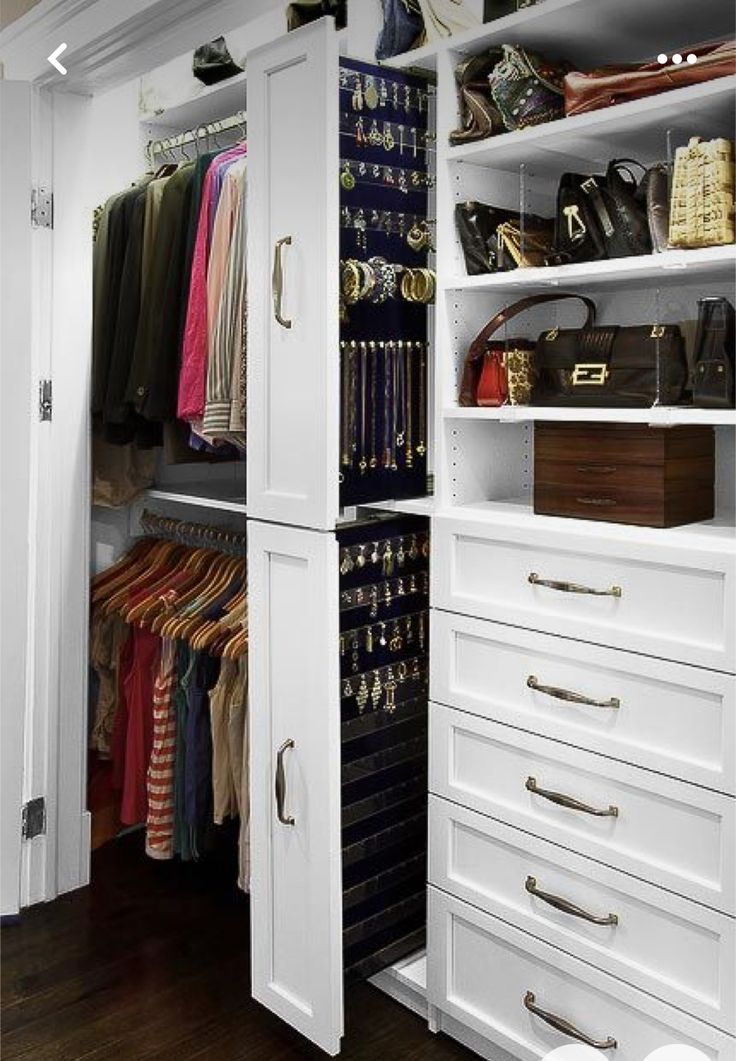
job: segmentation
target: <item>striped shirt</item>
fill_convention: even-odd
[[[153,746],[147,774],[147,793],[148,809],[146,825],[146,852],[151,858],[166,859],[173,857],[174,793],[174,777],[177,731],[177,725],[174,698],[176,682],[176,654],[174,640],[163,638],[161,656],[153,693]]]

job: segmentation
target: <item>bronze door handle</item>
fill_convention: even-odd
[[[277,322],[286,329],[291,329],[293,321],[283,318],[282,310],[284,279],[283,263],[282,258],[284,245],[290,246],[292,242],[292,236],[286,236],[276,241],[274,251],[274,262],[272,278],[272,287],[274,315]]]
[[[606,809],[601,809],[593,807],[565,794],[539,788],[535,777],[529,776],[526,781],[525,786],[528,791],[562,807],[598,817],[617,817],[619,813],[618,807],[611,805]]]
[[[292,826],[296,823],[294,817],[285,813],[286,791],[286,779],[284,767],[284,755],[286,750],[295,748],[294,740],[288,738],[280,747],[277,753],[275,783],[275,796],[278,821],[285,825]]]
[[[538,1017],[547,1024],[564,1034],[595,1049],[602,1050],[615,1049],[618,1045],[616,1039],[610,1036],[604,1040],[596,1040],[580,1030],[571,1022],[564,1018],[543,1009],[536,1004],[534,992],[527,991],[524,998],[524,1005],[528,1011]]]
[[[525,883],[526,891],[558,910],[596,925],[606,926],[617,925],[619,920],[615,913],[599,916],[594,915],[566,899],[543,891],[538,887],[536,879],[532,876],[528,876]]]
[[[529,675],[527,679],[527,686],[533,690],[562,701],[594,707],[616,709],[620,708],[620,700],[615,697],[605,700],[597,700],[578,693],[557,687],[540,684],[535,675]]]
[[[554,590],[561,592],[584,595],[622,597],[622,592],[621,587],[613,585],[607,589],[596,589],[569,582],[544,579],[539,577],[535,572],[529,574],[528,581],[530,584]]]

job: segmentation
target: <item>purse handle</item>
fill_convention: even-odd
[[[467,358],[474,360],[483,356],[488,339],[505,323],[526,310],[538,305],[565,299],[576,299],[584,303],[587,309],[587,316],[584,327],[586,329],[592,328],[595,322],[596,307],[594,302],[588,297],[570,293],[548,293],[528,296],[503,309],[492,318],[477,335],[470,345]]]

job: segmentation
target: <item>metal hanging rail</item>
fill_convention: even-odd
[[[244,533],[236,532],[217,527],[161,516],[144,509],[139,521],[144,533],[174,540],[184,545],[228,551],[245,556],[246,543],[247,539]]]
[[[149,141],[146,147],[146,154],[151,158],[190,144],[196,145],[198,154],[200,140],[214,138],[219,134],[228,132],[239,127],[245,137],[247,128],[247,111],[239,111],[231,116],[212,122],[202,124],[175,136]]]

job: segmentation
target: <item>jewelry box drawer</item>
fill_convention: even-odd
[[[667,543],[652,529],[620,528],[585,523],[569,525],[567,521],[538,517],[542,526],[490,524],[486,521],[440,516],[433,520],[432,603],[436,608],[729,672],[736,670],[736,553],[731,549],[703,549],[677,544],[678,531],[672,531]]]
[[[503,1048],[520,1061],[539,1061],[555,1048],[581,1041],[589,1043],[617,1061],[642,1061],[655,1049],[677,1043],[697,1048],[711,1061],[733,1061],[734,1039],[722,1032],[504,922],[430,886],[429,894],[428,1003],[477,1033],[490,1044],[486,1056],[493,1056],[491,1043]],[[567,1031],[558,1030],[562,1021]]]
[[[437,610],[433,611],[431,627],[432,699],[493,720],[513,725],[713,789],[734,794],[736,768],[736,677],[717,672],[658,660]]]
[[[628,875],[438,797],[430,797],[430,883],[667,1002],[732,1034],[736,1031],[736,922],[731,918]]]
[[[732,839],[736,821],[733,798],[487,720],[433,703],[430,707],[430,792],[567,847],[727,913],[734,913],[734,850]]]

